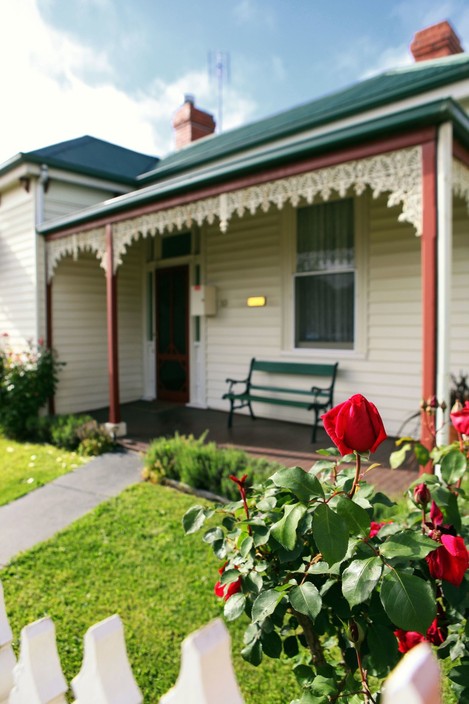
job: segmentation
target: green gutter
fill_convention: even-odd
[[[416,129],[449,121],[453,123],[455,136],[465,146],[469,148],[469,117],[453,99],[449,98],[423,105],[322,135],[309,137],[281,147],[272,147],[254,155],[242,156],[214,167],[206,167],[116,198],[104,204],[97,205],[80,212],[41,226],[38,231],[44,235],[121,213],[196,189],[216,184],[226,183],[233,178],[249,175],[266,169],[280,166],[286,163],[294,163],[306,158],[336,151],[346,147],[369,142],[383,136],[393,136],[397,133],[404,133]]]

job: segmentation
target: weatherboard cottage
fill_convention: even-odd
[[[30,338],[46,337],[65,364],[54,403],[57,412],[75,412],[110,406],[110,421],[120,430],[120,403],[156,397],[226,411],[226,377],[244,378],[251,357],[273,360],[340,363],[334,394],[336,403],[359,391],[378,405],[389,434],[397,434],[405,419],[419,409],[421,397],[449,398],[450,374],[469,369],[469,60],[451,26],[445,22],[417,33],[412,44],[415,64],[386,72],[280,114],[216,135],[213,120],[188,97],[175,118],[179,150],[160,160],[87,137],[15,157],[0,168],[0,327],[19,348]],[[308,423],[306,410],[258,405],[257,415]]]

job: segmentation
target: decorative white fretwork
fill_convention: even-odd
[[[465,200],[469,213],[469,168],[459,160],[453,159],[453,191],[456,196],[459,196]]]
[[[236,215],[241,217],[246,213],[254,214],[259,209],[266,213],[272,206],[282,209],[287,202],[296,207],[303,202],[310,204],[317,198],[327,200],[335,193],[342,197],[351,189],[359,196],[369,186],[374,198],[388,192],[387,207],[400,206],[401,210],[398,220],[410,223],[418,236],[422,231],[422,170],[421,148],[417,146],[409,148],[351,161],[345,163],[236,190],[176,207],[166,209],[124,220],[113,225],[113,268],[115,272],[122,263],[122,258],[128,246],[136,239],[179,230],[204,223],[213,224],[218,218],[221,231],[225,232],[232,217]],[[48,243],[48,274],[50,278],[57,263],[66,253],[76,255],[79,250],[90,249],[96,252],[103,268],[105,268],[105,247],[104,228],[98,228]]]
[[[100,262],[100,265],[105,271],[107,267],[106,256],[106,250],[105,227],[94,228],[94,229],[71,235],[58,239],[47,242],[47,277],[49,282],[52,278],[56,267],[59,261],[66,256],[72,256],[76,260],[80,252],[90,251],[95,253]]]
[[[327,201],[335,192],[343,197],[351,187],[358,196],[369,186],[374,197],[389,191],[388,207],[401,206],[402,210],[398,219],[410,223],[418,236],[422,233],[422,193],[421,148],[417,146],[372,157],[356,160],[295,176],[288,177],[263,184],[229,192],[185,205],[123,221],[113,226],[114,262],[115,270],[122,262],[122,257],[131,242],[141,236],[145,237],[181,229],[196,224],[200,226],[205,222],[211,224],[218,218],[222,233],[227,230],[230,219],[235,215],[241,217],[246,213],[254,214],[259,209],[266,213],[272,205],[280,209],[288,202],[296,207],[303,201],[310,204],[318,197]]]

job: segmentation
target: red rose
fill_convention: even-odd
[[[457,587],[461,584],[465,573],[469,565],[469,556],[463,539],[459,536],[443,534],[440,538],[442,545],[425,557],[432,577],[436,579],[443,579]]]
[[[346,401],[336,406],[321,417],[326,431],[343,456],[355,451],[359,453],[373,452],[387,437],[381,417],[375,406],[360,394],[356,394]]]
[[[231,595],[235,594],[241,590],[241,577],[236,580],[228,584],[222,584],[219,580],[214,586],[214,591],[217,596],[227,601]],[[219,574],[222,575],[224,571],[227,562],[223,567],[218,570]]]
[[[453,425],[457,432],[462,435],[469,435],[469,401],[466,401],[464,407],[459,410],[451,411],[450,416]]]
[[[439,625],[437,617],[435,618],[426,633],[426,636],[417,632],[407,631],[400,629],[395,630],[394,633],[398,640],[398,651],[404,654],[421,642],[429,642],[436,646],[441,645],[447,638],[446,628]]]
[[[379,522],[371,521],[370,526],[369,538],[372,538],[376,536],[379,532],[382,527],[387,524],[392,523],[392,521]]]
[[[416,645],[426,640],[425,636],[417,632],[405,631],[401,629],[394,630],[394,633],[398,640],[398,651],[404,654],[410,650]]]
[[[443,579],[456,586],[460,586],[469,565],[469,555],[462,537],[446,534],[442,534],[440,538],[442,545],[427,555],[426,559],[431,576],[438,579]]]

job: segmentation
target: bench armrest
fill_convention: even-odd
[[[247,386],[249,381],[249,378],[241,380],[237,380],[229,378],[227,378],[226,381],[229,385],[228,393],[230,393],[235,385],[238,384],[245,384],[247,388]]]

